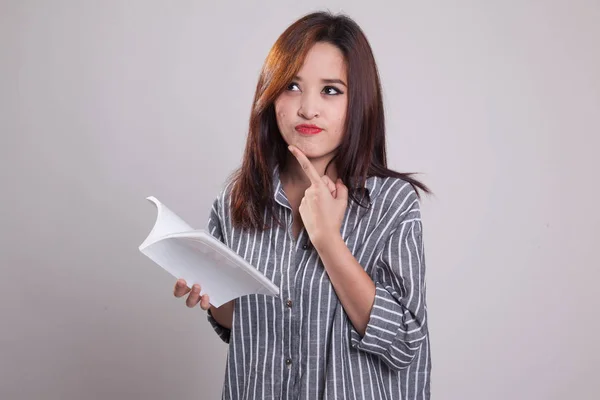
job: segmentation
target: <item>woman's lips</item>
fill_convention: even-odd
[[[296,131],[301,132],[299,133],[310,135],[314,135],[319,133],[323,130],[322,129],[315,125],[302,124],[295,127]]]

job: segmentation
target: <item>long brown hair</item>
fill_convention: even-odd
[[[249,130],[242,165],[232,176],[231,208],[232,222],[236,227],[261,230],[267,228],[263,221],[269,221],[271,216],[275,217],[273,191],[273,173],[275,166],[284,170],[289,150],[277,127],[274,102],[290,83],[301,68],[306,55],[316,42],[327,42],[339,47],[345,58],[348,77],[348,102],[343,139],[332,161],[336,166],[338,175],[349,189],[350,198],[363,206],[364,197],[357,198],[369,176],[401,178],[412,184],[415,190],[430,191],[425,185],[413,178],[411,173],[398,173],[387,168],[385,136],[384,112],[379,75],[371,48],[362,30],[352,19],[344,15],[333,15],[327,12],[315,12],[302,17],[287,28],[276,41],[265,60],[257,85],[249,123]]]

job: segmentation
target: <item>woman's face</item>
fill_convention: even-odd
[[[295,78],[281,95],[275,100],[275,108],[277,123],[283,138],[288,145],[296,145],[309,159],[331,158],[342,139],[348,99],[347,92],[347,75],[345,61],[342,53],[337,47],[329,43],[316,43],[307,54],[302,67]]]

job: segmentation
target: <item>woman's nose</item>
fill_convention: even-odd
[[[310,97],[311,96],[305,95],[307,96],[303,96],[300,106],[298,110],[298,115],[305,119],[309,120],[320,116],[318,103],[319,101]]]

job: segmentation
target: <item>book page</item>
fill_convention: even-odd
[[[165,206],[153,196],[145,198],[157,207],[157,215],[155,223],[150,233],[144,242],[141,244],[140,249],[146,246],[160,238],[170,234],[179,232],[192,231],[192,227],[177,215]]]

